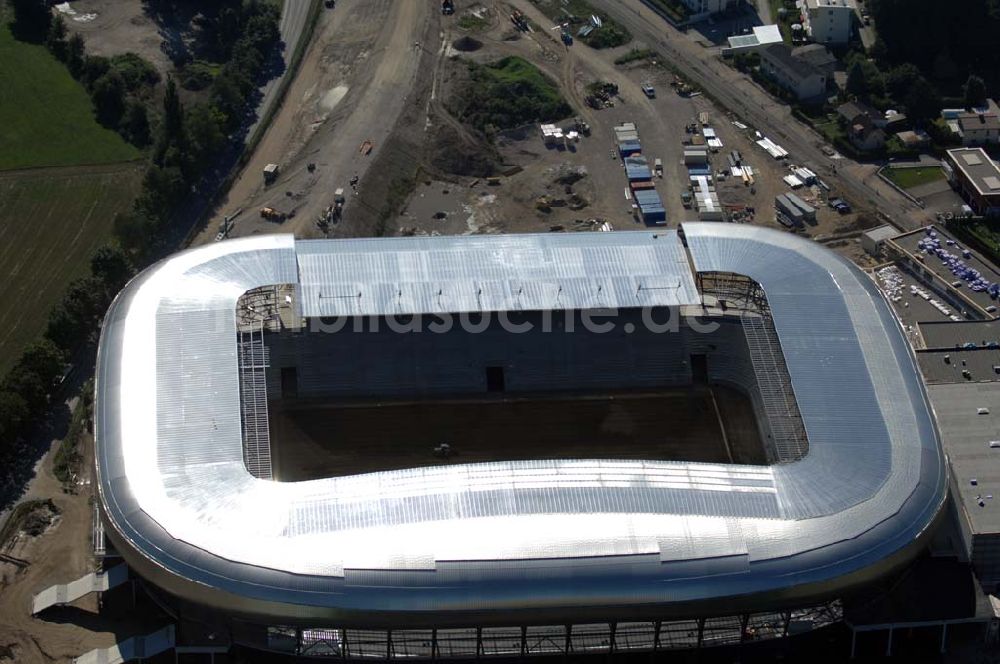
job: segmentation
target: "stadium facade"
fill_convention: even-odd
[[[562,652],[708,645],[716,626],[738,639],[793,631],[796,614],[821,625],[839,598],[907,564],[926,543],[946,501],[947,477],[938,435],[914,358],[898,323],[874,283],[851,263],[807,239],[755,227],[707,223],[672,231],[300,241],[288,236],[261,236],[224,242],[174,255],[143,272],[118,296],[105,320],[99,351],[95,417],[99,503],[108,538],[152,592],[183,619],[206,623],[230,641],[273,650],[336,656],[464,657]],[[576,459],[442,465],[293,482],[270,480],[269,449],[280,446],[251,415],[254,385],[268,383],[261,350],[236,311],[246,293],[274,285],[299,319],[442,317],[462,314],[615,311],[626,320],[675,316],[680,323],[658,343],[636,342],[622,360],[580,370],[501,358],[503,344],[451,366],[443,357],[432,380],[416,381],[410,359],[380,351],[351,353],[371,371],[349,366],[350,354],[336,359],[343,370],[318,374],[304,389],[341,391],[379,373],[369,392],[397,384],[424,394],[438,384],[466,391],[486,390],[481,363],[506,364],[508,389],[541,390],[599,375],[594,387],[692,383],[701,357],[710,381],[739,386],[753,402],[770,466],[652,460]],[[566,358],[593,357],[586,348]]]

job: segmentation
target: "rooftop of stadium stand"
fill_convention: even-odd
[[[112,530],[139,555],[129,561],[173,584],[171,591],[183,596],[219,591],[270,611],[283,606],[368,615],[386,606],[460,622],[468,612],[712,602],[728,605],[738,595],[792,601],[845,588],[925,537],[945,498],[945,472],[937,435],[909,347],[872,281],[846,260],[811,242],[778,231],[726,224],[684,224],[687,248],[674,231],[310,241],[270,235],[228,241],[173,256],[143,273],[119,296],[106,319],[101,342],[95,415],[101,503]],[[688,255],[697,272],[746,275],[763,289],[809,443],[808,455],[793,463],[752,467],[688,462],[562,460],[504,462],[403,470],[292,483],[272,482],[251,477],[244,463],[235,307],[244,292],[270,284],[297,284],[302,315],[315,316],[610,307],[679,307],[700,302]],[[539,597],[538,561],[547,561],[550,592]]]

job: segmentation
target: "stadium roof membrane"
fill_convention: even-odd
[[[805,459],[773,467],[662,461],[562,460],[453,465],[288,483],[253,478],[243,461],[236,337],[236,300],[249,289],[274,284],[298,284],[304,315],[356,315],[527,308],[677,306],[699,302],[685,248],[675,231],[296,242],[291,236],[262,236],[223,242],[175,255],[140,274],[117,298],[105,320],[98,362],[96,429],[100,501],[113,540],[134,569],[173,594],[218,608],[278,620],[323,621],[346,625],[448,626],[541,623],[566,615],[586,617],[711,614],[830,597],[899,563],[925,536],[946,497],[945,469],[936,430],[911,350],[875,284],[849,262],[805,239],[755,227],[708,223],[683,225],[696,271],[740,272],[759,282],[767,296],[809,442]]]

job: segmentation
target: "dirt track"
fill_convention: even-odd
[[[424,42],[435,23],[434,3],[412,2],[341,0],[335,10],[327,10],[283,105],[255,153],[238,178],[217,215],[195,241],[196,245],[213,240],[223,216],[241,208],[232,236],[239,236],[262,232],[294,232],[297,236],[316,235],[315,218],[331,202],[335,188],[342,187],[350,192],[349,181],[355,175],[362,179],[395,127],[412,90],[419,80],[430,81],[430,73],[419,66],[427,52]],[[258,210],[265,205],[296,216],[280,225],[259,219]],[[266,163],[279,163],[282,173],[275,183],[265,188],[261,174]],[[372,155],[364,156],[357,151],[362,142],[371,139],[375,145]],[[314,174],[307,171],[308,162],[317,165]],[[347,216],[353,201],[348,200]]]

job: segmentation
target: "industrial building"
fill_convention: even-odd
[[[947,160],[942,164],[949,180],[967,202],[975,213],[982,216],[1000,216],[1000,168],[982,148],[960,148],[947,151]]]
[[[1000,417],[1000,329],[996,320],[955,323],[920,323],[920,331],[925,347],[917,353],[951,467],[951,491],[954,522],[958,525],[960,552],[976,571],[976,575],[985,592],[995,594],[1000,588],[1000,510],[1000,473],[995,470],[1000,446],[996,417]]]
[[[291,236],[260,236],[223,242],[175,255],[146,270],[125,287],[106,316],[99,348],[95,413],[97,481],[101,514],[109,541],[179,623],[194,622],[220,646],[235,643],[288,654],[422,659],[630,652],[704,647],[777,637],[838,621],[840,598],[904,567],[926,545],[943,510],[947,488],[944,458],[919,372],[905,337],[874,283],[847,260],[810,241],[756,226],[693,223],[675,231],[297,241]],[[491,462],[467,463],[460,451],[476,447],[458,424],[435,451],[407,449],[405,434],[394,450],[420,458],[415,468],[357,454],[342,467],[308,481],[282,481],[281,459],[292,442],[273,429],[268,408],[327,418],[330,400],[361,399],[383,421],[393,400],[504,405],[557,392],[590,395],[611,390],[706,389],[729,385],[749,401],[764,463],[709,462],[687,458],[606,458],[597,449],[569,457],[536,444],[527,459],[493,448]],[[321,426],[330,454],[352,445],[345,431]],[[602,311],[611,327],[599,331],[586,323]],[[532,419],[527,442],[546,428]],[[384,469],[357,474],[355,462]]]

